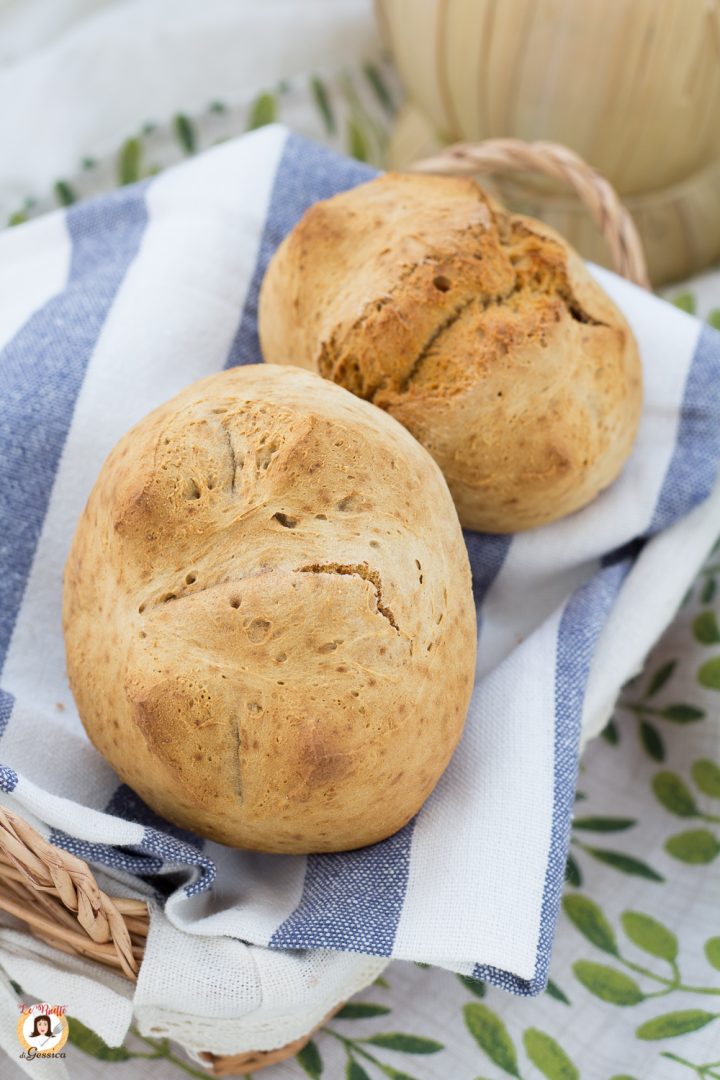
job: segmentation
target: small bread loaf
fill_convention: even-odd
[[[452,500],[440,471],[422,447],[392,418],[327,381],[295,368],[260,365],[229,370],[196,383],[144,419],[121,440],[104,465],[79,523],[65,571],[64,626],[69,677],[81,718],[94,745],[150,806],[173,822],[230,845],[276,852],[318,852],[356,848],[393,834],[415,814],[441,776],[460,737],[474,679],[475,617],[467,555]]]
[[[313,206],[277,250],[266,275],[260,299],[260,338],[266,362],[290,362],[317,372],[388,411],[414,434],[442,467],[463,525],[475,530],[509,532],[544,524],[584,506],[616,478],[630,452],[640,415],[642,393],[640,361],[634,339],[624,317],[590,276],[577,254],[548,226],[504,211],[472,179],[417,175],[389,174]]]

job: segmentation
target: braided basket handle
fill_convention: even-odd
[[[37,898],[47,896],[45,903],[21,902],[0,892],[0,908],[28,923],[37,935],[46,938],[50,935],[50,943],[66,951],[84,953],[83,942],[88,939],[98,947],[89,953],[102,954],[129,979],[136,980],[139,966],[123,913],[138,915],[147,920],[147,903],[135,900],[114,900],[99,888],[91,870],[83,860],[43,839],[37,831],[20,817],[0,806],[0,882],[11,867]]]
[[[499,138],[476,143],[456,143],[444,149],[434,156],[413,164],[410,168],[415,171],[453,175],[515,171],[534,172],[562,181],[572,188],[593,217],[608,245],[616,272],[639,286],[651,288],[642,244],[633,220],[610,183],[575,152],[560,144],[549,142],[529,143],[515,138]]]

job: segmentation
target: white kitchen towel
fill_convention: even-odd
[[[246,853],[201,840],[160,820],[123,784],[87,741],[67,688],[60,623],[62,569],[77,518],[107,452],[130,425],[189,382],[225,366],[260,361],[255,316],[260,279],[273,249],[310,203],[369,178],[372,171],[274,126],[218,147],[142,184],[0,234],[0,663],[0,759],[4,803],[41,821],[53,842],[112,872],[150,878],[172,926],[194,936],[209,970],[232,938],[274,950],[335,950],[435,963],[526,995],[544,987],[564,872],[582,722],[596,729],[618,691],[661,631],[717,532],[720,510],[715,480],[720,454],[720,336],[694,319],[606,272],[593,270],[632,323],[643,357],[647,397],[637,444],[621,478],[588,508],[556,524],[509,538],[467,533],[480,632],[476,685],[462,742],[440,784],[413,822],[385,842],[351,853],[302,857]],[[196,985],[178,933],[175,948],[153,951],[153,965],[164,965],[179,987]]]

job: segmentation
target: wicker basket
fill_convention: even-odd
[[[582,0],[517,0],[503,5],[494,0],[374,0],[379,24],[408,94],[392,135],[389,162],[399,168],[457,139],[480,141],[504,135],[525,140],[549,139],[573,148],[608,177],[632,212],[645,249],[652,280],[658,284],[689,276],[720,257],[720,133],[715,120],[720,106],[720,66],[717,61],[720,32],[720,6],[713,0]],[[500,200],[557,228],[586,258],[601,260],[591,222],[555,184],[527,174],[497,181]]]
[[[73,855],[50,844],[17,815],[0,807],[0,909],[24,923],[31,934],[61,951],[93,960],[134,982],[143,958],[149,922],[148,905],[140,900],[109,896],[100,889],[88,864]],[[418,170],[446,174],[531,171],[563,181],[572,188],[591,213],[607,243],[617,272],[642,287],[648,284],[644,255],[632,220],[610,185],[572,151],[554,143],[524,143],[518,140],[504,139],[477,144],[458,144],[413,167]],[[211,1076],[231,1076],[257,1070],[296,1054],[313,1036],[313,1030],[300,1039],[274,1050],[225,1056],[203,1053]]]

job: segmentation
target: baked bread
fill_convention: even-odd
[[[292,363],[317,372],[391,413],[428,449],[443,471],[464,527],[493,532],[509,532],[541,525],[581,508],[617,477],[631,449],[641,410],[641,368],[635,341],[623,316],[589,274],[577,254],[549,227],[501,209],[473,179],[391,173],[313,206],[281,244],[266,273],[260,299],[260,338],[266,362]]]
[[[440,777],[460,737],[474,679],[475,617],[467,555],[453,503],[439,469],[419,444],[393,419],[332,384],[293,367],[243,366],[199,381],[145,418],[122,439],[105,463],[77,528],[65,573],[64,622],[68,672],[79,713],[94,745],[152,808],[173,822],[230,845],[276,852],[318,852],[356,848],[393,834],[415,814]]]

